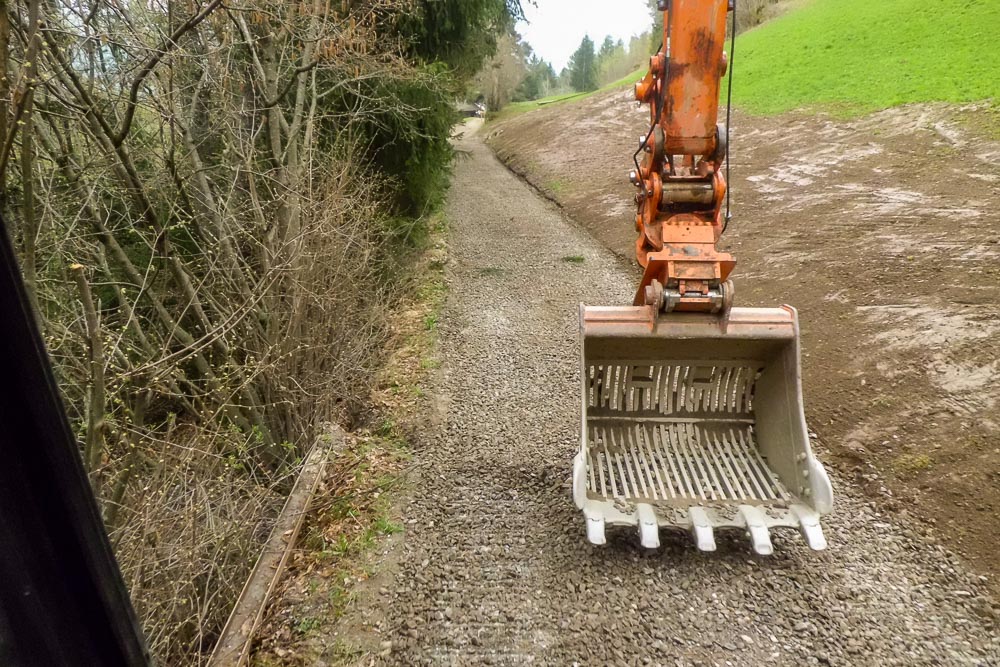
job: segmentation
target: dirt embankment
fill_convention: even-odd
[[[1000,503],[1000,309],[1000,144],[982,139],[972,129],[977,109],[924,105],[889,110],[850,122],[815,116],[753,117],[737,114],[733,123],[733,183],[734,221],[722,244],[737,256],[737,304],[751,306],[793,303],[802,317],[807,418],[821,454],[846,479],[880,498],[880,504],[924,529],[925,539],[946,541],[968,557],[998,591]],[[648,116],[621,91],[529,113],[489,129],[489,142],[506,164],[560,204],[569,215],[626,262],[633,260],[632,189],[625,177],[638,137],[645,132]]]

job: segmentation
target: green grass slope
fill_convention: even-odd
[[[754,113],[776,113],[796,109],[825,109],[852,115],[912,102],[967,102],[989,100],[1000,105],[1000,0],[815,0],[738,38],[735,49],[734,105]]]

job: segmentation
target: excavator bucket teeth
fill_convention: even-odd
[[[733,528],[745,531],[756,554],[772,554],[771,528],[798,528],[811,548],[819,550],[826,546],[818,518],[832,509],[832,490],[826,473],[811,451],[802,405],[798,322],[795,310],[788,306],[775,309],[733,308],[726,317],[704,314],[672,314],[654,319],[648,307],[581,307],[582,359],[582,445],[574,463],[574,500],[586,517],[590,542],[605,543],[605,526],[625,525],[637,528],[642,545],[653,548],[659,545],[658,529],[672,526],[689,530],[700,550],[715,550],[715,529]]]

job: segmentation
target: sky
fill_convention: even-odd
[[[589,34],[598,48],[606,35],[610,35],[616,40],[620,38],[627,44],[631,36],[647,31],[651,26],[652,21],[646,0],[535,0],[538,6],[532,6],[530,1],[522,1],[527,21],[518,23],[517,30],[540,57],[552,63],[557,74],[565,67],[572,53],[576,51],[585,35]]]

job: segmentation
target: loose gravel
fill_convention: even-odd
[[[775,533],[775,556],[754,557],[744,535],[720,532],[717,554],[699,554],[686,534],[663,532],[661,549],[646,552],[631,531],[609,532],[609,545],[598,548],[586,543],[583,518],[572,503],[568,481],[579,430],[577,304],[629,303],[634,279],[610,254],[508,171],[471,131],[459,144],[468,157],[458,162],[447,212],[450,223],[449,297],[440,323],[442,366],[438,390],[443,415],[415,450],[415,474],[395,583],[384,593],[383,662],[402,665],[762,665],[1000,665],[996,604],[984,583],[941,546],[924,543],[909,528],[897,525],[846,481],[834,477],[837,508],[824,522],[830,549],[811,553],[796,533]]]

